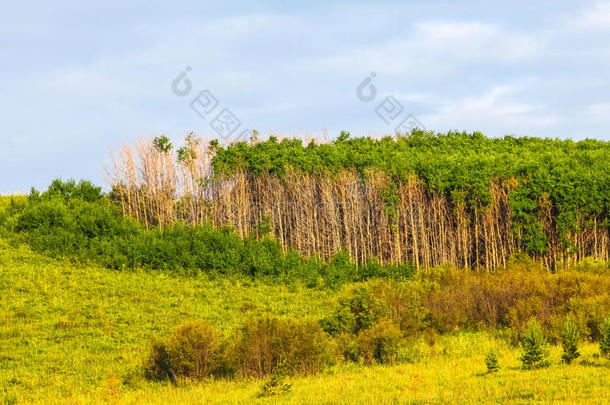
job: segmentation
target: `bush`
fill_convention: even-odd
[[[360,332],[357,339],[358,350],[360,357],[365,364],[392,364],[397,360],[401,347],[403,341],[402,334],[398,325],[390,320],[383,320]]]
[[[600,326],[600,351],[603,357],[608,357],[610,354],[610,316],[604,319]]]
[[[498,359],[496,351],[492,348],[487,354],[485,358],[485,362],[488,372],[489,373],[493,373],[498,371],[499,369]]]
[[[326,318],[320,321],[322,327],[328,334],[335,335],[344,332],[348,332],[356,334],[361,330],[365,329],[370,327],[385,314],[386,311],[383,305],[375,296],[369,287],[365,286],[361,286],[350,290],[338,300],[338,305],[333,314]]]
[[[344,332],[334,337],[334,341],[337,347],[337,351],[342,357],[344,361],[358,362],[360,358],[360,351],[358,345],[357,337],[353,334],[348,332]]]
[[[292,387],[292,385],[285,382],[286,370],[283,364],[279,364],[274,370],[269,377],[268,380],[263,383],[259,392],[256,396],[258,398],[267,397],[271,396],[284,394],[290,391]]]
[[[167,352],[170,358],[171,364],[177,375],[201,379],[209,376],[213,369],[213,359],[217,343],[217,335],[213,328],[206,323],[200,322],[191,322],[175,328],[167,344]]]
[[[594,271],[569,269],[553,274],[530,265],[517,263],[491,274],[485,274],[448,269],[440,269],[431,275],[437,284],[431,291],[424,291],[422,297],[424,308],[429,311],[431,325],[441,332],[445,332],[460,328],[478,329],[482,328],[497,329],[508,328],[522,333],[529,319],[535,316],[553,341],[559,341],[564,317],[571,312],[583,335],[590,331],[594,339],[599,338],[599,325],[602,321],[600,314],[610,311],[610,278],[606,277],[608,267],[602,271]]]
[[[235,368],[242,376],[255,376],[260,377],[270,375],[281,364],[289,374],[312,374],[333,363],[334,359],[329,340],[317,322],[277,318],[262,318],[247,322],[241,330],[238,337],[234,355]]]
[[[182,377],[198,379],[202,379],[211,375],[214,369],[214,359],[217,342],[216,332],[206,323],[198,322],[192,322],[176,327],[167,342],[153,342],[148,368],[148,376],[161,380],[167,378],[175,382],[175,377]]]
[[[167,352],[166,343],[160,340],[153,340],[151,344],[150,354],[145,367],[145,374],[147,378],[160,381],[168,379],[175,384],[176,382],[176,376],[172,366],[170,358]]]
[[[535,319],[531,319],[527,325],[526,331],[522,339],[523,353],[520,359],[525,369],[532,369],[546,367],[550,364],[548,360],[549,353],[548,346],[541,327]]]
[[[578,343],[580,338],[580,334],[578,326],[574,320],[571,316],[567,316],[564,323],[561,335],[561,339],[562,345],[563,350],[562,359],[565,363],[569,364],[575,359],[579,357],[580,355],[578,348]]]

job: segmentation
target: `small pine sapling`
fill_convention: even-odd
[[[605,318],[600,326],[600,351],[602,356],[606,357],[610,357],[610,316]]]
[[[522,339],[523,354],[520,359],[524,369],[533,369],[547,367],[551,364],[548,360],[549,353],[548,346],[541,327],[535,319],[531,319],[527,324],[526,331]]]
[[[565,363],[570,364],[574,360],[580,356],[578,348],[579,338],[580,340],[580,334],[578,326],[574,320],[571,316],[567,316],[565,320],[561,334],[561,338],[562,346],[563,350],[562,359]]]
[[[496,351],[492,348],[487,354],[485,358],[485,362],[487,367],[488,373],[493,373],[498,371],[499,369],[498,359]]]

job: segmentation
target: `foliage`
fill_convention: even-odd
[[[213,359],[215,352],[217,341],[216,333],[208,324],[200,322],[191,322],[175,328],[167,343],[167,353],[170,359],[171,366],[176,375],[192,378],[202,379],[210,375],[213,370]]]
[[[145,367],[145,374],[147,378],[160,381],[168,379],[174,384],[176,384],[176,377],[170,356],[167,351],[167,347],[165,342],[161,340],[152,340],[151,345],[150,354]]]
[[[385,137],[379,140],[366,137],[350,137],[348,133],[342,133],[334,143],[317,144],[313,141],[304,146],[300,139],[283,139],[280,143],[275,138],[255,143],[237,142],[224,147],[216,146],[213,167],[215,174],[231,174],[241,169],[254,175],[269,173],[281,176],[290,169],[328,176],[352,169],[364,174],[368,169],[379,169],[400,181],[414,175],[425,182],[430,190],[451,197],[455,206],[465,203],[472,211],[487,206],[492,200],[490,185],[493,180],[514,181],[518,186],[510,193],[510,204],[514,233],[520,236],[523,248],[532,255],[547,254],[548,235],[544,227],[545,206],[548,201],[553,208],[550,216],[563,246],[572,246],[573,242],[568,237],[569,232],[579,230],[585,218],[599,217],[607,222],[610,203],[610,173],[607,169],[607,163],[610,159],[610,142],[588,139],[580,141],[507,136],[503,138],[488,138],[479,133],[451,132],[444,134],[415,130],[411,136]],[[385,211],[392,218],[396,213],[396,195],[394,185],[389,185],[384,192]]]
[[[485,362],[488,372],[489,373],[493,373],[498,371],[499,370],[498,357],[496,352],[493,348],[489,350],[489,351],[485,357]]]
[[[314,258],[305,258],[292,249],[283,249],[280,242],[268,235],[268,218],[263,218],[255,234],[242,239],[229,227],[216,228],[209,224],[188,225],[176,222],[164,228],[156,227],[149,229],[131,218],[123,216],[118,208],[101,194],[100,189],[85,181],[80,182],[55,180],[45,193],[32,192],[26,202],[10,203],[0,214],[0,226],[8,235],[28,243],[33,249],[54,257],[67,257],[85,263],[97,263],[112,269],[132,269],[140,267],[196,275],[200,274],[217,275],[237,275],[277,282],[302,280],[311,286],[324,286],[335,289],[346,283],[363,278],[382,277],[405,278],[411,275],[412,271],[395,270],[398,266],[381,267],[363,277],[345,252],[339,252],[327,263]]]
[[[606,357],[610,355],[610,315],[603,320],[600,326],[600,351],[602,355]]]
[[[333,362],[333,355],[330,351],[330,344],[327,337],[317,322],[313,321],[265,317],[247,321],[238,334],[235,352],[235,366],[239,375],[263,377],[272,374],[276,368],[281,367],[291,374],[309,374],[321,371],[325,367]]]
[[[609,270],[608,263],[592,263],[580,269],[565,269],[552,274],[533,265],[517,263],[493,274],[480,273],[448,269],[438,269],[428,274],[428,281],[437,279],[437,284],[427,292],[422,292],[423,305],[428,312],[431,325],[441,332],[447,332],[459,328],[474,329],[484,327],[491,329],[508,328],[522,333],[528,320],[533,317],[537,317],[553,342],[560,339],[562,319],[570,312],[583,333],[589,333],[595,339],[599,339],[598,326],[601,320],[598,314],[610,311],[610,280],[607,276]],[[415,285],[428,285],[413,279]]]
[[[262,385],[260,391],[256,394],[257,398],[267,397],[277,395],[281,395],[290,392],[292,385],[285,382],[285,379],[287,374],[284,365],[280,363],[273,371],[267,380]]]
[[[577,324],[572,316],[568,315],[565,319],[561,335],[561,341],[563,350],[562,359],[565,363],[570,364],[574,360],[579,357],[580,357],[580,353],[578,347],[580,336],[580,332]]]
[[[164,153],[168,153],[173,147],[173,146],[168,138],[164,135],[163,135],[153,139],[153,145],[158,152]]]
[[[526,330],[521,342],[523,350],[522,356],[520,358],[524,369],[533,369],[547,367],[550,365],[548,358],[549,354],[548,345],[543,333],[542,329],[536,320],[532,318],[528,323]]]
[[[369,288],[362,286],[354,289],[339,298],[337,307],[333,314],[321,321],[322,328],[329,334],[334,335],[346,332],[356,334],[363,329],[369,328],[384,315],[385,309],[382,304]]]
[[[392,364],[397,360],[403,341],[402,333],[398,325],[394,322],[390,320],[383,320],[376,323],[367,329],[360,331],[357,340],[358,350],[360,357],[365,364]]]

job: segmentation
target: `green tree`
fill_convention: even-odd
[[[167,153],[171,150],[173,146],[170,141],[165,135],[162,135],[153,139],[153,145],[158,152],[163,153]]]
[[[485,358],[485,363],[487,367],[488,373],[493,373],[498,371],[499,369],[498,359],[496,351],[492,348],[487,354]]]
[[[563,350],[562,359],[565,363],[569,364],[575,359],[579,357],[580,355],[578,348],[578,344],[580,337],[580,332],[578,326],[572,317],[568,315],[565,320],[561,334],[561,339]]]
[[[600,326],[600,351],[603,356],[608,357],[610,354],[610,316],[605,318]]]
[[[522,339],[523,354],[520,358],[524,369],[533,369],[546,367],[550,364],[548,360],[549,353],[548,346],[541,327],[535,319],[531,319],[527,324],[526,331]]]

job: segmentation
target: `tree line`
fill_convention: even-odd
[[[124,214],[132,216],[151,226],[165,226],[175,221],[232,226],[242,238],[267,228],[285,249],[292,247],[307,256],[319,254],[327,259],[343,248],[356,263],[364,263],[372,256],[384,264],[411,263],[419,269],[447,263],[460,267],[482,267],[489,270],[505,264],[512,254],[523,251],[553,270],[558,262],[568,265],[589,257],[608,260],[610,239],[608,215],[610,200],[610,142],[589,139],[579,141],[522,137],[488,138],[479,133],[450,132],[444,135],[415,130],[412,135],[380,138],[352,138],[346,131],[329,144],[271,137],[263,141],[255,139],[223,146],[216,141],[204,146],[192,133],[186,137],[184,145],[176,149],[166,137],[140,141],[135,147],[128,145],[120,150],[108,171],[113,187],[113,195],[120,203]]]

